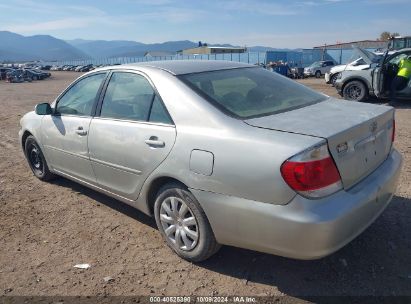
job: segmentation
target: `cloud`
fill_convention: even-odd
[[[239,0],[237,1],[222,1],[219,5],[220,8],[229,11],[238,11],[258,14],[267,15],[280,15],[284,16],[291,15],[295,15],[299,13],[294,9],[293,5],[287,4],[283,4],[261,1],[255,1]]]
[[[403,3],[410,4],[410,0],[367,0],[366,3],[378,5],[393,4],[401,4]]]
[[[94,27],[97,27],[101,29],[106,27],[119,28],[129,27],[135,24],[133,20],[136,17],[130,16],[111,16],[101,13],[98,15],[90,15],[75,17],[65,17],[48,21],[32,22],[18,22],[1,27],[6,30],[23,34],[44,33],[63,32],[72,29],[86,29]]]
[[[301,1],[297,3],[297,6],[302,6],[300,7],[309,6],[322,6],[327,5],[338,4],[343,2],[352,1],[350,0],[318,0],[316,1]]]
[[[155,6],[159,6],[171,4],[174,2],[171,0],[126,0],[129,2],[142,5]]]
[[[76,28],[80,28],[88,26],[91,22],[86,18],[64,18],[64,19],[42,22],[34,23],[28,24],[30,23],[21,23],[13,25],[6,26],[5,29],[13,32],[24,33],[46,32],[51,31],[70,29]]]
[[[80,13],[91,15],[106,15],[106,12],[98,8],[91,6],[76,6],[68,5],[70,6],[66,6],[64,9],[79,13]],[[59,8],[60,10],[62,9],[60,8]]]
[[[141,21],[159,21],[157,20],[166,21],[172,23],[185,23],[198,20],[199,19],[205,19],[213,16],[207,11],[199,9],[180,8],[170,7],[164,7],[152,12],[138,14],[135,15],[135,19]]]
[[[246,0],[230,1],[221,2],[219,6],[220,8],[231,11],[238,11],[263,15],[276,16],[288,16],[304,14],[306,13],[305,8],[308,7],[337,4],[342,2],[353,1],[351,0],[315,0],[297,1],[295,2],[289,1],[281,3],[270,2],[259,0],[250,1]]]
[[[18,12],[12,22],[6,23],[6,19],[4,19],[2,28],[7,30],[24,34],[39,33],[44,33],[74,29],[86,28],[96,24],[112,26],[119,25],[124,25],[126,22],[118,16],[110,16],[103,10],[94,6],[82,5],[62,5],[55,2],[49,4],[31,0],[14,0],[12,4],[5,4],[0,6],[9,10]],[[25,18],[25,16],[30,16],[30,18]]]
[[[43,18],[53,15],[54,16],[81,15],[90,16],[97,16],[106,15],[106,12],[103,10],[94,6],[84,5],[67,5],[57,4],[57,2],[49,3],[31,0],[14,0],[8,3],[0,4],[0,7],[4,8],[10,11],[14,11],[19,12],[22,14],[26,13],[31,14],[41,13]]]

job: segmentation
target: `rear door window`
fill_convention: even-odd
[[[173,124],[173,123],[168,113],[165,108],[165,107],[157,95],[156,95],[153,102],[149,119],[150,122],[153,122],[167,124]]]
[[[127,72],[114,72],[112,75],[103,100],[100,116],[102,117],[127,120],[140,121],[147,121],[171,124],[171,120],[162,102],[147,79],[143,76],[139,74]]]

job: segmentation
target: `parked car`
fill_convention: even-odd
[[[317,78],[319,78],[326,73],[330,71],[331,68],[335,65],[333,61],[329,60],[325,61],[318,61],[305,68],[304,69],[304,76],[307,77],[314,76]]]
[[[343,65],[338,65],[331,68],[330,71],[325,73],[325,80],[327,84],[331,84],[334,86],[338,76],[342,71],[349,70],[361,70],[366,69],[370,67],[369,63],[368,65],[361,57],[353,61]]]
[[[41,80],[45,78],[45,76],[33,70],[28,69],[24,69],[23,72],[24,77],[26,78],[30,78],[32,80]]]
[[[399,176],[402,158],[394,147],[394,109],[390,107],[336,100],[263,68],[247,64],[224,61],[180,61],[174,60],[101,68],[81,76],[73,83],[51,104],[39,104],[21,119],[19,135],[22,148],[32,171],[40,180],[47,181],[59,174],[133,206],[149,215],[154,216],[159,230],[167,245],[182,258],[195,262],[207,259],[223,244],[300,259],[313,259],[325,256],[341,248],[367,228],[386,207],[393,196]]]
[[[19,83],[27,81],[31,83],[32,79],[26,75],[22,69],[12,69],[6,73],[6,81],[12,83]]]
[[[93,66],[94,65],[90,64],[88,65],[83,66],[77,70],[80,72],[88,72],[92,70]]]
[[[40,70],[28,69],[24,69],[23,71],[25,79],[26,78],[28,78],[32,80],[42,80],[48,78],[50,75],[50,73],[44,72]]]
[[[370,69],[355,71],[345,71],[341,72],[336,81],[335,86],[339,94],[345,98],[343,99],[358,101],[365,101],[370,97],[385,98],[389,96],[390,85],[398,70],[398,63],[404,58],[411,55],[411,49],[403,49],[399,51],[387,53],[380,60],[376,59],[376,55],[368,51],[360,49],[357,51],[362,52],[362,58],[370,65]],[[411,99],[411,79],[407,86],[402,90],[398,92],[396,97],[399,99]]]
[[[10,68],[3,67],[1,68],[0,69],[0,80],[6,80],[6,76],[8,72],[12,71],[14,69]]]

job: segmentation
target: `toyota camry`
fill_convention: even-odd
[[[393,146],[395,131],[394,111],[392,107],[336,100],[263,68],[246,64],[222,61],[185,61],[152,62],[100,68],[79,77],[52,102],[39,104],[21,119],[20,141],[28,164],[36,177],[46,182],[59,175],[113,197],[154,217],[165,243],[182,258],[196,262],[207,259],[224,244],[298,259],[316,259],[330,254],[345,245],[367,228],[384,211],[395,191],[403,159]]]

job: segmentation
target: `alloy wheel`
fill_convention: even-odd
[[[353,100],[358,100],[362,94],[362,88],[356,85],[351,85],[348,89],[348,96]]]

